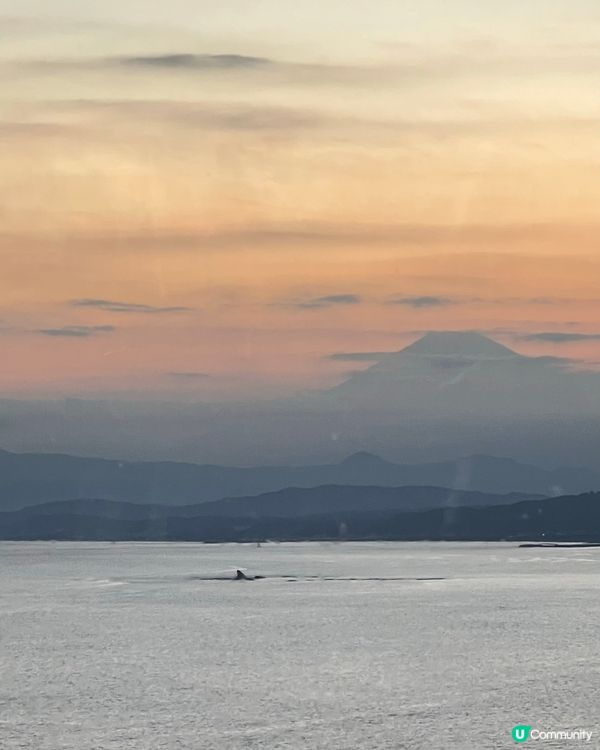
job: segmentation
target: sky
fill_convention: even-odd
[[[600,362],[600,270],[598,202],[600,195],[600,6],[589,0],[474,1],[248,0],[117,0],[0,0],[0,254],[0,339],[3,350],[0,396],[24,398],[101,394],[201,400],[259,398],[334,385],[365,363],[345,361],[343,353],[398,350],[429,330],[480,330],[526,354],[566,356],[589,368]]]

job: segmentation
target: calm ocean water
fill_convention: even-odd
[[[509,544],[381,543],[229,545],[209,546],[190,544],[0,543],[0,747],[4,750],[238,749],[279,750],[478,749],[515,747],[509,732],[519,722],[545,730],[587,729],[594,732],[591,742],[529,741],[526,746],[600,748],[600,656],[597,637],[600,618],[600,549],[519,549]],[[250,583],[229,580],[237,567],[268,578]]]

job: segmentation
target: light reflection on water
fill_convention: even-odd
[[[537,724],[540,728],[596,730],[588,747],[600,747],[600,722],[596,720],[600,696],[600,661],[595,643],[600,604],[600,550],[521,549],[509,544],[383,543],[243,545],[48,543],[1,543],[0,552],[0,747],[57,750],[145,748],[270,748],[510,748],[510,730],[515,723]],[[233,582],[236,568],[265,579]]]

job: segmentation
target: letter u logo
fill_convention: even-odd
[[[512,736],[513,740],[517,743],[521,743],[525,742],[528,738],[531,730],[531,726],[523,725],[516,725],[512,730]]]

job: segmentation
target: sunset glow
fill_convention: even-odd
[[[330,386],[360,364],[331,359],[337,353],[398,350],[426,330],[477,330],[491,334],[523,353],[567,356],[593,368],[600,359],[600,253],[600,143],[597,136],[600,107],[600,8],[589,1],[506,2],[492,9],[474,1],[378,2],[376,15],[366,0],[290,3],[262,0],[248,17],[240,0],[160,3],[22,0],[18,17],[0,0],[3,46],[0,95],[1,334],[4,353],[0,387],[5,395],[29,395],[136,392],[199,400]]]

